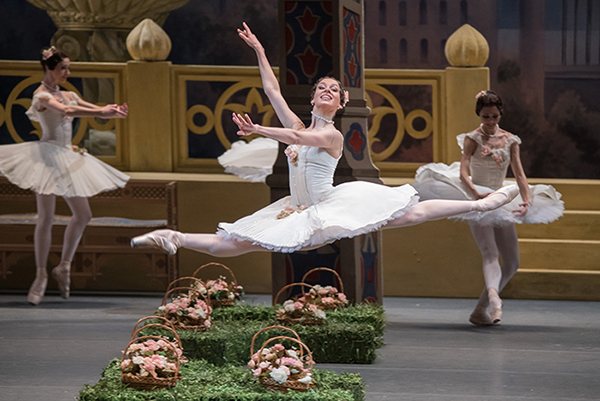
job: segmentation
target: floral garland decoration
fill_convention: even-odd
[[[496,149],[495,150],[493,146],[483,145],[481,147],[481,151],[480,153],[481,157],[491,157],[498,166],[501,166],[502,164],[505,160],[503,155],[501,151],[501,149]]]
[[[285,149],[284,153],[288,158],[289,163],[295,166],[299,165],[298,164],[298,153],[296,149],[290,145]]]
[[[46,61],[48,59],[54,55],[54,54],[57,50],[55,46],[51,46],[51,47],[42,51],[42,60]]]
[[[275,217],[278,219],[282,219],[289,216],[295,212],[300,213],[308,208],[304,205],[299,205],[296,209],[292,206],[288,206],[283,210]]]

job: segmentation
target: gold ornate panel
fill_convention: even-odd
[[[174,167],[176,171],[192,171],[213,172],[222,171],[216,160],[222,151],[229,149],[233,140],[252,140],[255,136],[235,137],[236,127],[231,121],[231,113],[251,114],[254,122],[271,127],[275,112],[263,93],[258,67],[216,67],[194,66],[173,66],[171,80],[173,124],[175,143]],[[214,155],[206,154],[194,158],[195,150],[190,148],[190,143],[198,137],[204,137],[209,145],[219,149]],[[218,86],[213,93],[207,94],[207,97],[194,100],[190,83],[205,83],[203,87],[208,91],[209,87]]]
[[[366,94],[367,104],[371,111],[369,118],[369,142],[372,159],[383,175],[392,176],[412,175],[421,164],[441,161],[443,148],[442,142],[444,125],[443,121],[444,115],[443,88],[444,71],[394,70],[366,70]]]

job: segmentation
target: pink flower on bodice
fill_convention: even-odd
[[[292,146],[288,146],[285,150],[284,153],[288,158],[288,160],[292,165],[296,166],[298,161],[298,153]]]
[[[481,147],[481,151],[480,153],[482,157],[484,157],[490,155],[492,152],[490,147],[486,145],[482,145]]]
[[[480,154],[482,158],[487,156],[492,158],[496,164],[496,165],[501,166],[503,161],[504,161],[504,157],[502,155],[499,150],[494,151],[492,147],[485,145],[481,145],[481,150]]]

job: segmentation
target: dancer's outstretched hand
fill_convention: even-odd
[[[101,118],[109,119],[112,118],[124,118],[128,115],[128,110],[127,105],[119,106],[115,104],[110,104],[105,106],[101,110]]]
[[[239,29],[237,29],[238,34],[250,47],[256,51],[257,50],[262,49],[262,46],[260,42],[257,38],[251,31],[247,24],[243,22],[244,29],[243,30]]]
[[[234,122],[235,122],[239,129],[240,130],[236,133],[240,136],[246,136],[250,135],[258,130],[259,125],[253,123],[250,118],[248,114],[246,114],[243,116],[240,114],[233,113],[232,118]]]
[[[524,202],[526,203],[523,203],[519,204],[520,209],[514,210],[512,212],[518,215],[518,217],[522,217],[528,212],[529,203]]]
[[[128,107],[127,103],[122,104],[124,105],[117,106],[117,108],[121,114],[124,114],[126,116],[128,113]]]

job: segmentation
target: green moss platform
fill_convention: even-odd
[[[80,391],[79,401],[233,401],[274,401],[278,400],[309,401],[362,401],[365,395],[362,381],[359,374],[340,374],[330,371],[314,369],[313,374],[317,389],[301,393],[292,392],[285,394],[277,392],[267,392],[252,375],[250,370],[230,365],[217,367],[201,360],[191,361],[181,366],[182,379],[174,388],[149,391],[139,391],[128,387],[121,382],[120,361],[115,359],[105,369],[99,382],[95,385],[86,387]]]
[[[359,304],[335,311],[328,311],[323,324],[314,326],[295,325],[290,327],[298,333],[301,339],[311,349],[315,363],[371,364],[376,359],[376,350],[383,345],[383,333],[385,325],[385,315],[382,306],[370,304]],[[240,366],[245,365],[250,357],[250,347],[253,335],[263,328],[277,324],[273,308],[266,306],[256,306],[240,303],[234,306],[214,309],[212,328],[206,332],[179,331],[185,355],[191,359],[202,359],[218,366],[229,364]],[[269,338],[278,335],[291,335],[289,331],[273,329],[259,335],[256,340],[255,351]],[[161,333],[153,329],[141,332],[145,335]]]

